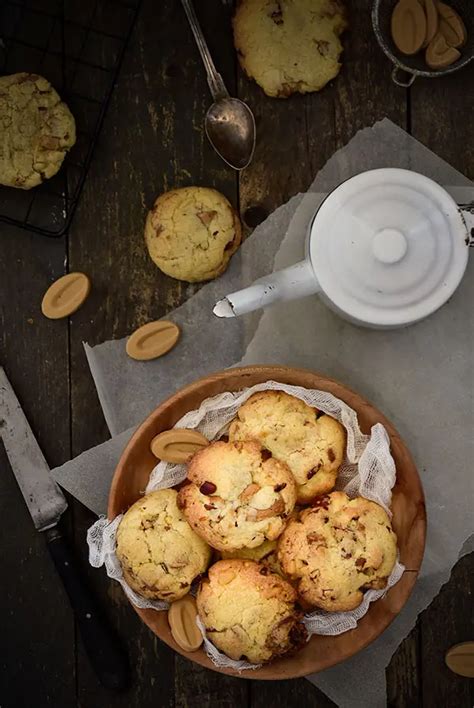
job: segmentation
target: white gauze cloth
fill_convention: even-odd
[[[347,434],[346,456],[337,476],[336,489],[343,491],[351,497],[360,496],[370,499],[381,505],[390,516],[391,491],[395,483],[396,473],[394,461],[390,452],[390,441],[384,426],[379,423],[372,427],[370,436],[363,434],[359,427],[356,412],[345,403],[328,392],[303,388],[272,381],[268,381],[237,392],[227,392],[204,400],[198,409],[188,412],[176,423],[175,427],[196,429],[211,441],[224,434],[242,404],[254,393],[266,390],[281,390],[332,416],[344,426]],[[93,567],[105,566],[108,576],[120,582],[128,598],[138,607],[163,610],[168,608],[168,603],[149,600],[140,596],[127,585],[115,552],[116,544],[116,533],[122,514],[110,522],[103,516],[88,530],[89,560]],[[385,589],[367,591],[360,606],[351,611],[331,613],[319,610],[306,614],[303,621],[309,634],[336,635],[355,628],[359,619],[368,611],[370,603],[382,597],[401,577],[405,567],[397,561]],[[153,469],[145,493],[175,486],[186,478],[186,466],[173,464],[162,461]],[[197,622],[204,638],[204,649],[215,665],[240,671],[254,669],[257,665],[242,661],[235,661],[220,652],[207,638],[202,623]]]

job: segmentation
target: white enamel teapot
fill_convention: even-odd
[[[405,169],[385,168],[364,172],[344,182],[326,197],[311,220],[306,243],[306,259],[297,264],[258,280],[247,288],[230,294],[216,304],[213,313],[220,317],[238,316],[281,300],[288,300],[317,293],[326,304],[342,317],[358,325],[375,328],[393,328],[413,323],[433,313],[449,299],[461,281],[468,261],[468,247],[474,243],[474,215],[472,207],[459,207],[442,186],[422,175]]]

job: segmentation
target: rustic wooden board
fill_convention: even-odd
[[[369,0],[350,0],[351,31],[346,35],[344,65],[339,78],[319,94],[279,101],[269,99],[236,68],[230,37],[231,2],[204,0],[196,4],[215,59],[230,88],[250,102],[257,116],[258,144],[254,162],[239,178],[222,164],[207,143],[202,130],[203,117],[210,100],[202,69],[179,3],[167,0],[158,4],[145,0],[119,80],[69,240],[50,241],[0,225],[0,361],[6,368],[50,464],[54,465],[108,437],[81,344],[83,339],[92,343],[124,335],[150,318],[160,317],[187,298],[196,289],[165,278],[150,262],[143,247],[142,234],[146,209],[161,190],[195,182],[220,188],[240,208],[247,233],[273,209],[299,190],[305,189],[324,162],[359,129],[387,115],[472,178],[474,174],[474,147],[471,122],[466,117],[466,99],[473,94],[474,72],[469,68],[445,80],[417,81],[409,94],[390,83],[390,65],[372,37]],[[111,620],[128,646],[136,682],[128,695],[116,698],[99,687],[78,644],[76,680],[74,627],[71,613],[41,541],[35,534],[17,489],[0,451],[0,509],[5,528],[12,529],[2,555],[0,666],[0,702],[3,708],[95,706],[230,706],[327,706],[331,703],[308,682],[247,682],[215,674],[174,655],[143,626],[123,598],[120,588],[87,566],[84,537],[93,517],[76,502],[74,506],[75,545],[81,552],[84,569],[106,606]],[[450,644],[473,638],[474,624],[469,602],[474,574],[473,555],[459,562],[451,580],[395,654],[388,671],[388,704],[399,708],[424,707],[469,708],[473,705],[472,682],[452,675],[444,667],[444,651]],[[68,322],[45,322],[38,313],[41,294],[50,281],[64,272],[66,255],[69,269],[83,269],[92,277],[93,293],[83,309]],[[39,578],[34,607],[31,601],[32,580]]]
[[[75,691],[74,664],[74,623],[65,594],[50,559],[43,538],[36,532],[0,442],[0,513],[2,527],[0,602],[1,614],[0,649],[0,704],[6,708],[25,708],[33,703],[38,706],[73,706]],[[47,321],[40,313],[41,297],[51,281],[64,273],[65,242],[48,240],[2,225],[0,232],[0,364],[4,367],[49,463],[56,466],[69,458],[68,347],[68,321],[57,322]]]

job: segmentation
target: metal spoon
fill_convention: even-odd
[[[205,130],[210,143],[223,160],[234,169],[240,170],[248,166],[254,153],[256,135],[255,120],[252,112],[246,103],[236,98],[230,97],[221,75],[217,72],[199,23],[191,0],[181,0],[192,30],[206,70],[208,83],[214,102],[207,111],[205,122]]]

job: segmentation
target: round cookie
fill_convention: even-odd
[[[296,489],[292,474],[285,464],[273,458],[270,453],[254,441],[236,442],[225,442],[217,441],[197,452],[192,458],[188,468],[188,484],[179,490],[178,503],[188,521],[198,534],[217,550],[223,551],[257,547],[267,540],[274,540],[282,533],[288,517],[295,505]]]
[[[0,145],[0,184],[27,190],[33,188],[57,173],[61,166],[67,151],[74,145],[76,138],[75,121],[69,109],[46,79],[35,74],[18,73],[11,75],[0,77]]]
[[[397,554],[396,536],[392,529],[389,517],[383,508],[374,502],[361,497],[350,500],[344,492],[334,492],[316,499],[314,505],[302,511],[298,519],[290,521],[279,541],[278,557],[284,571],[291,579],[297,581],[297,591],[304,605],[308,607],[317,607],[327,611],[349,611],[359,606],[363,598],[363,590],[371,588],[378,589],[384,588],[395,563]]]
[[[145,240],[151,258],[162,271],[173,278],[189,282],[199,282],[216,278],[226,270],[231,257],[241,244],[241,227],[239,217],[227,199],[214,189],[198,187],[188,187],[170,191],[158,197],[147,217],[145,228]]]
[[[205,627],[208,639],[220,650],[234,660],[245,659],[253,663],[262,663],[296,650],[305,643],[307,636],[306,630],[301,621],[302,613],[296,606],[296,592],[287,581],[254,561],[233,559],[219,561],[209,569],[208,578],[202,581],[197,594],[198,613]]]
[[[142,596],[154,600],[174,601],[188,593],[192,582],[206,570],[211,558],[211,549],[191,528],[177,506],[177,492],[172,489],[163,489],[151,493],[140,499],[128,509],[118,527],[116,539],[116,553],[121,565],[124,577],[129,586]]]
[[[229,440],[255,439],[268,449],[275,457],[288,465],[294,476],[297,486],[297,502],[308,503],[316,496],[330,491],[334,488],[338,470],[343,460],[345,445],[345,431],[340,423],[328,415],[321,414],[301,400],[282,391],[267,390],[252,395],[239,409],[235,420],[231,423],[229,431]]]
[[[234,42],[241,66],[248,76],[256,81],[269,97],[286,97],[296,92],[305,93],[319,90],[338,74],[341,66],[339,59],[343,49],[339,37],[347,26],[344,6],[340,0],[240,0],[233,20]]]

